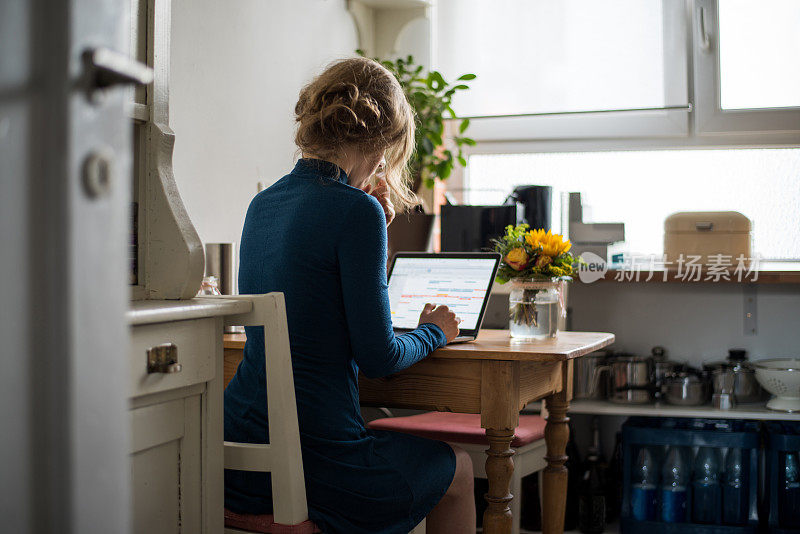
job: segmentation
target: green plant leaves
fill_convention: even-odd
[[[422,65],[415,64],[413,55],[391,61],[374,58],[395,75],[416,115],[415,153],[410,163],[411,172],[415,175],[428,187],[433,187],[436,179],[445,180],[451,175],[455,165],[466,166],[467,162],[460,149],[464,145],[474,146],[476,141],[463,135],[470,125],[469,119],[460,120],[457,135],[451,141],[458,149],[457,154],[445,148],[449,142],[445,137],[445,120],[458,120],[458,117],[451,104],[452,97],[458,91],[468,90],[469,86],[465,84],[449,84],[439,71],[426,71]],[[477,75],[469,73],[459,77],[456,81],[461,82],[475,79]],[[357,50],[358,54],[364,56],[363,51]]]

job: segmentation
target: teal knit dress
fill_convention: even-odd
[[[386,279],[387,242],[385,216],[377,200],[349,184],[345,172],[332,163],[302,158],[292,172],[255,197],[247,212],[240,248],[239,290],[243,295],[279,291],[285,294],[309,516],[327,534],[407,534],[443,497],[455,473],[455,456],[447,444],[403,434],[366,429],[360,413],[357,375],[359,371],[370,377],[386,376],[405,369],[447,342],[441,328],[429,323],[397,337],[392,330]],[[262,328],[246,327],[247,340],[241,365],[225,392],[225,440],[267,444],[268,440]],[[269,474],[228,470],[225,475],[225,507],[237,513],[263,514],[272,512]]]

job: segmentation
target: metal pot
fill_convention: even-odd
[[[760,385],[756,379],[755,369],[747,360],[746,351],[742,349],[729,349],[728,360],[704,364],[704,368],[712,373],[718,370],[726,369],[731,371],[735,376],[734,380],[733,395],[736,403],[751,403],[763,401],[763,391]]]
[[[598,367],[595,371],[595,384],[600,384],[600,372],[607,371],[607,379],[608,399],[612,402],[638,404],[647,403],[652,400],[653,385],[651,381],[652,365],[652,359],[648,357],[640,357],[631,355],[621,354],[610,358],[608,365]]]
[[[664,390],[667,401],[671,404],[685,406],[695,406],[705,404],[708,400],[708,383],[701,377],[694,373],[686,372],[682,372],[677,375],[666,379]]]
[[[654,395],[656,401],[659,401],[665,398],[665,387],[667,379],[674,375],[682,365],[677,362],[671,361],[655,361],[653,365],[653,373]]]
[[[607,351],[598,351],[579,358],[575,361],[573,398],[578,399],[604,399],[606,393],[604,388],[595,383],[595,379],[596,370],[601,367],[608,355]]]

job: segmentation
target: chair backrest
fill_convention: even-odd
[[[217,297],[252,301],[252,308],[250,312],[225,317],[225,324],[231,326],[263,326],[270,444],[254,444],[225,442],[225,469],[270,472],[272,480],[273,512],[275,522],[287,525],[299,524],[308,519],[305,488],[289,339],[284,296],[281,292],[261,295],[241,295]]]

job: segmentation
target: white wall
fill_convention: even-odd
[[[333,59],[352,55],[357,46],[357,32],[343,0],[173,0],[172,24],[170,122],[176,136],[174,170],[177,183],[189,214],[203,242],[238,242],[246,210],[260,180],[269,185],[290,171],[295,161],[293,110],[300,88]]]
[[[591,284],[574,283],[570,289],[571,326],[572,330],[607,331],[615,333],[617,341],[613,346],[616,350],[648,355],[652,346],[660,345],[666,348],[670,359],[689,362],[696,365],[709,361],[724,359],[729,348],[745,348],[752,360],[789,356],[800,357],[800,286],[785,284],[761,284],[756,286],[756,309],[757,335],[744,335],[744,286],[736,284],[622,283],[604,282]]]

